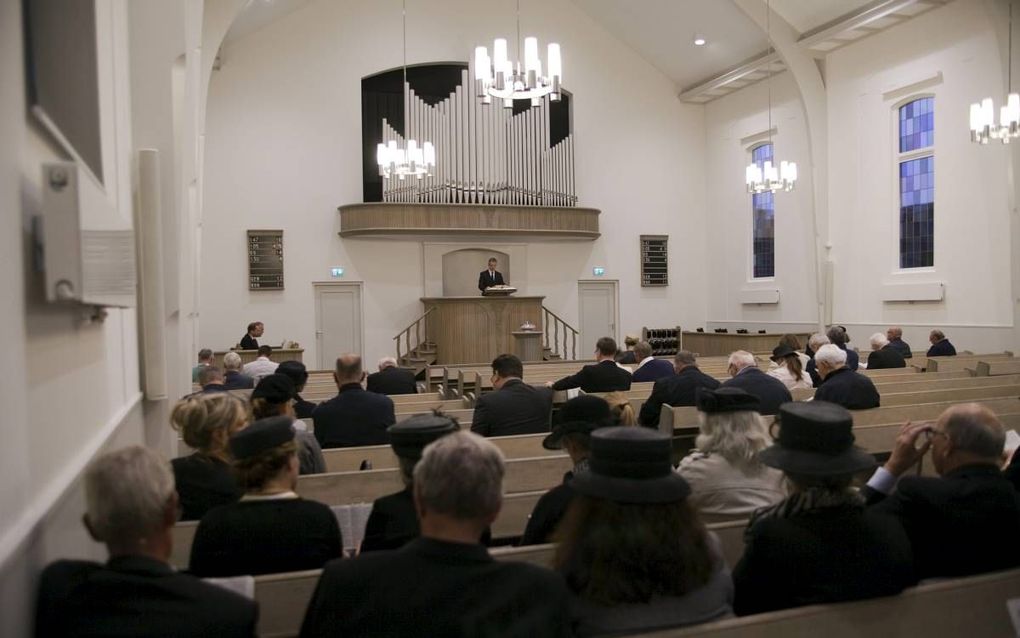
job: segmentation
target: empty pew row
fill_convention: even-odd
[[[1015,361],[1012,351],[1004,353],[993,353],[974,355],[962,355],[943,357],[927,357],[921,360],[926,370],[930,372],[937,372],[954,371],[970,369],[974,369],[978,363],[984,361],[986,362]]]
[[[1020,375],[1020,360],[1002,360],[994,361],[982,360],[977,363],[974,369],[977,377]]]

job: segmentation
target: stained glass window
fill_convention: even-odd
[[[934,97],[917,99],[899,108],[899,149],[902,153],[933,146],[934,140],[934,123],[933,119]]]
[[[753,234],[753,278],[771,277],[775,276],[774,194],[770,192],[752,194]],[[763,144],[752,149],[752,161],[760,167],[767,161],[773,161],[773,144]]]
[[[934,265],[934,153],[922,153],[927,149],[931,149],[934,143],[933,98],[921,98],[899,107],[899,152],[911,154],[899,162],[899,187],[900,209],[899,262],[900,268],[930,267]]]

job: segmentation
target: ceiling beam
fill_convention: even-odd
[[[798,44],[803,47],[808,48],[820,43],[837,37],[842,33],[865,27],[874,22],[914,4],[933,4],[927,0],[879,0],[855,12],[843,16],[835,20],[804,33],[798,40]]]
[[[690,86],[684,87],[678,95],[682,101],[722,87],[732,82],[751,74],[776,62],[783,62],[777,52],[764,53],[709,79]]]

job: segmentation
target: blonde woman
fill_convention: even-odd
[[[635,412],[626,394],[622,392],[617,391],[609,393],[605,396],[605,400],[609,404],[612,420],[614,425],[629,426],[637,425],[637,420]]]

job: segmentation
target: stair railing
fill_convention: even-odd
[[[428,322],[428,316],[437,308],[433,306],[393,338],[396,342],[397,362],[402,362],[404,356],[410,356],[414,349],[419,347],[422,343],[422,333],[424,332],[426,341],[429,337]],[[414,345],[412,346],[411,336],[414,332]],[[404,350],[402,351],[401,344],[402,340],[404,345]]]
[[[542,309],[544,318],[543,324],[545,347],[565,360],[576,360],[576,346],[579,332],[557,315],[543,305]],[[559,339],[562,334],[562,347]]]

